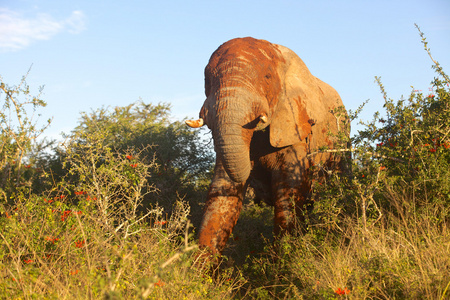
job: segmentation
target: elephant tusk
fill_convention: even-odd
[[[185,120],[185,123],[190,127],[195,128],[199,128],[203,126],[204,124],[204,120],[201,118],[197,119],[199,120]]]
[[[268,121],[268,119],[266,115],[264,114],[263,113],[260,117],[260,121],[264,123],[267,123]]]

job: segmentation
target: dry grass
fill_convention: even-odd
[[[450,280],[450,231],[447,223],[442,219],[446,216],[445,207],[439,206],[418,207],[420,202],[411,195],[401,194],[390,190],[385,192],[392,205],[392,211],[384,211],[380,221],[370,226],[363,225],[361,219],[348,218],[341,225],[341,231],[337,232],[324,231],[321,227],[311,228],[304,237],[287,236],[273,246],[268,248],[268,254],[253,258],[247,271],[252,274],[254,279],[247,285],[248,289],[241,295],[249,299],[254,297],[288,299],[292,298],[307,299],[326,299],[338,297],[340,291],[347,299],[448,299]]]
[[[116,299],[122,298],[127,299],[147,298],[152,299],[203,299],[218,296],[223,297],[231,294],[235,283],[231,281],[214,282],[210,277],[204,276],[191,267],[195,247],[183,242],[183,237],[189,239],[187,219],[189,208],[185,203],[179,202],[178,207],[170,219],[162,220],[160,210],[155,210],[147,216],[146,222],[139,225],[135,234],[130,235],[127,231],[110,228],[99,222],[98,215],[72,214],[62,221],[60,213],[56,214],[43,206],[35,206],[30,210],[22,205],[12,213],[10,218],[2,218],[2,225],[4,229],[0,235],[2,242],[2,265],[0,271],[0,294],[3,299],[97,299],[101,298]],[[38,201],[44,199],[31,199]]]

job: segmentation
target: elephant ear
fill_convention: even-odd
[[[272,115],[270,126],[270,142],[273,147],[283,147],[298,143],[306,138],[311,132],[311,127],[315,122],[318,115],[315,111],[314,105],[320,104],[321,92],[317,85],[317,82],[301,59],[293,52],[287,48],[277,45],[282,53],[285,60],[285,69],[279,69],[279,74],[281,74],[282,88],[277,105]]]
[[[306,108],[302,101],[301,95],[294,98],[283,99],[283,101],[279,102],[276,111],[274,112],[270,126],[270,142],[273,147],[284,147],[298,143],[306,138],[311,132],[312,121],[308,122],[311,119],[306,110]]]

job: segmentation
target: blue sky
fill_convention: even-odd
[[[41,111],[43,120],[53,116],[53,122],[46,135],[56,139],[61,131],[68,133],[75,127],[81,112],[106,106],[124,106],[141,99],[147,103],[167,102],[172,104],[173,118],[196,117],[204,99],[204,69],[213,51],[224,42],[235,37],[250,36],[283,45],[295,51],[303,60],[313,74],[334,87],[340,94],[347,108],[354,110],[365,100],[370,99],[361,117],[366,120],[370,119],[374,112],[382,109],[383,100],[373,76],[380,76],[389,96],[394,99],[409,95],[412,86],[427,93],[435,74],[431,67],[432,63],[424,50],[414,23],[418,24],[426,36],[435,59],[439,61],[446,71],[450,73],[450,0],[325,1],[276,0],[242,1],[194,1],[122,1],[0,0],[0,74],[8,85],[18,84],[22,76],[33,66],[27,81],[36,95],[39,86],[45,85],[43,98],[49,105]]]

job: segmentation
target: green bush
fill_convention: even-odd
[[[192,238],[188,233],[190,206],[184,201],[180,200],[175,203],[169,218],[163,213],[163,209],[156,204],[144,214],[139,209],[146,193],[154,193],[148,180],[147,170],[153,170],[156,166],[153,161],[146,165],[137,153],[133,154],[140,166],[129,169],[129,159],[102,147],[94,147],[91,143],[81,157],[69,153],[70,173],[80,179],[77,187],[62,180],[46,197],[34,195],[16,198],[16,204],[5,211],[4,216],[0,220],[2,227],[0,253],[1,267],[0,296],[7,298],[65,298],[96,299],[104,297],[172,299],[180,293],[191,299],[200,299],[228,295],[234,283],[225,280],[220,284],[202,276],[192,267],[194,246],[188,246]]]
[[[111,168],[110,161],[116,154],[129,163],[123,166],[127,171],[128,176],[132,176],[136,172],[146,172],[145,177],[151,184],[151,188],[155,193],[145,193],[141,208],[145,209],[152,206],[156,203],[160,206],[170,215],[171,208],[179,197],[186,199],[193,209],[192,222],[196,225],[200,222],[201,209],[198,207],[205,196],[213,160],[212,152],[206,142],[202,140],[199,132],[190,130],[180,121],[170,122],[170,107],[164,103],[154,106],[140,101],[125,107],[116,107],[112,109],[101,108],[90,113],[82,113],[79,124],[66,138],[64,146],[56,149],[57,155],[46,162],[49,166],[56,181],[65,180],[76,186],[86,184],[85,180],[92,181],[91,177],[84,174],[96,174],[92,169],[107,171]],[[83,161],[86,151],[94,150],[98,152],[95,158],[96,165],[90,162],[85,161],[83,171],[79,170],[80,177],[74,176],[73,172],[66,173],[71,168],[72,160]],[[115,194],[112,185],[109,189],[112,194],[108,197],[119,199],[123,198],[122,194]],[[151,162],[154,167],[149,169],[142,166]],[[107,181],[118,182],[119,178],[103,179]],[[142,161],[136,159],[137,152]]]

